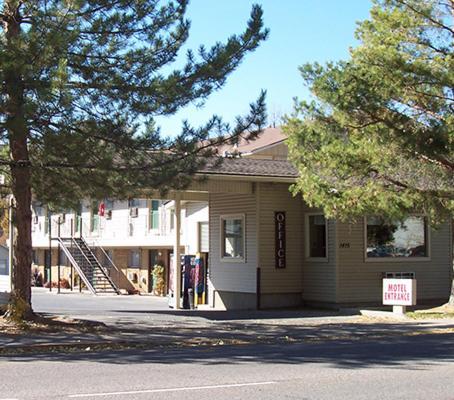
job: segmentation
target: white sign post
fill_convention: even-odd
[[[393,312],[397,314],[404,314],[406,311],[406,306],[411,305],[416,305],[416,279],[383,279],[383,305],[393,305]]]

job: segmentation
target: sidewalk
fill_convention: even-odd
[[[196,311],[168,309],[165,299],[152,299],[139,296],[118,297],[107,299],[84,295],[71,296],[34,292],[35,310],[51,317],[59,315],[72,320],[87,320],[99,324],[97,328],[59,330],[54,328],[44,332],[32,331],[20,334],[6,334],[0,331],[0,354],[55,351],[89,351],[117,348],[233,345],[263,343],[281,343],[334,341],[343,341],[347,342],[398,338],[416,335],[449,334],[454,335],[454,319],[418,320],[390,320],[342,314],[337,312],[305,309],[249,311]]]

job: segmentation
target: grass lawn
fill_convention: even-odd
[[[452,305],[446,304],[439,307],[434,308],[430,309],[420,310],[415,311],[406,313],[407,316],[414,319],[430,319],[454,318],[454,306]]]

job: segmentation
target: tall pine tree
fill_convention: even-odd
[[[294,188],[295,193],[299,192],[310,205],[322,208],[328,217],[347,219],[372,214],[402,219],[410,213],[421,212],[429,216],[433,222],[452,219],[454,204],[454,0],[375,0],[371,12],[371,18],[361,23],[356,32],[360,45],[352,50],[349,61],[321,65],[312,63],[301,67],[302,77],[316,98],[311,102],[302,102],[296,105],[295,114],[288,118],[285,130],[289,135],[291,157],[299,169],[300,177]],[[454,304],[454,284],[452,299]]]
[[[246,117],[238,118],[236,127],[230,128],[216,115],[204,126],[196,129],[184,124],[181,134],[173,139],[164,139],[152,117],[173,114],[189,103],[201,104],[211,93],[224,85],[229,74],[237,68],[247,53],[253,51],[269,34],[263,26],[261,7],[254,5],[245,31],[209,48],[200,47],[197,52],[188,51],[186,60],[180,68],[171,67],[189,35],[190,24],[185,15],[189,0],[114,0],[4,0],[0,12],[2,27],[0,31],[0,136],[10,149],[10,157],[0,161],[9,171],[9,180],[15,201],[15,221],[18,236],[14,246],[14,302],[24,307],[13,308],[20,318],[31,315],[30,269],[31,265],[31,209],[32,193],[41,201],[59,206],[73,206],[82,198],[125,197],[144,187],[158,189],[181,188],[188,184],[190,177],[210,153],[210,145],[230,130],[232,140],[244,130],[255,131],[264,122],[265,114],[263,93]]]

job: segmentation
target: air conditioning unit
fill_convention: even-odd
[[[105,218],[109,220],[112,219],[112,210],[107,210],[105,213]]]
[[[132,207],[134,208],[130,208],[130,216],[134,218],[137,217],[138,217],[138,207]]]

